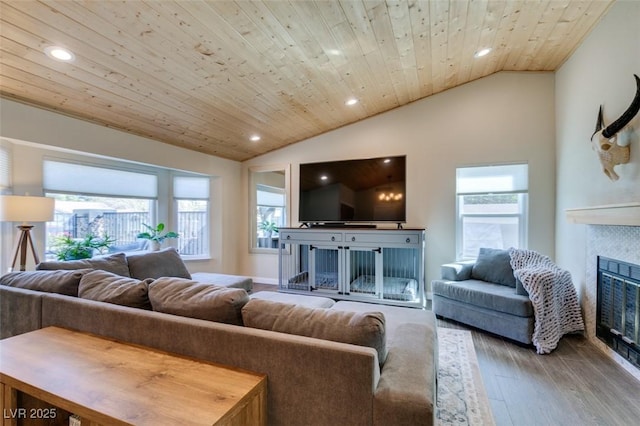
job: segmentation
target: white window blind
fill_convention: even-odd
[[[209,199],[210,189],[209,190],[210,179],[207,177],[199,177],[175,176],[173,182],[174,182],[173,191],[174,198],[187,199]]]
[[[492,193],[496,194],[503,193],[513,193],[526,192],[528,189],[528,164],[514,164],[512,165],[465,167],[457,169],[456,190],[456,194],[461,195],[483,194]]]
[[[10,152],[8,148],[0,145],[0,190],[2,190],[11,187],[11,159]]]
[[[45,160],[43,166],[43,184],[45,191],[114,196],[146,198],[153,199],[157,198],[158,179],[156,175],[152,174],[86,165],[73,163]]]
[[[283,190],[279,188],[274,188],[269,186],[257,184],[257,206],[276,206],[280,207],[285,205],[285,195]]]

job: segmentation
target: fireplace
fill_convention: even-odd
[[[640,370],[640,265],[633,264],[601,256],[597,256],[597,289],[596,322],[596,336],[625,360]]]
[[[598,312],[598,279],[601,274],[599,262],[604,266],[604,260],[617,262],[618,266],[608,263],[602,272],[609,285],[619,286],[619,280],[638,283],[638,276],[625,276],[625,266],[640,265],[640,202],[630,202],[630,203],[589,207],[566,210],[568,223],[586,224],[586,246],[584,287],[581,287],[581,301],[584,312],[586,332],[588,340],[640,381],[640,368],[637,363],[638,356],[636,351],[635,363],[623,356],[627,349],[628,342],[622,339],[623,336],[637,345],[638,339],[630,337],[621,332],[622,311],[615,311],[603,326],[598,327],[602,311]],[[617,313],[619,315],[618,328],[611,326],[611,322]],[[605,343],[607,339],[618,347],[623,354]],[[609,291],[608,297],[622,297],[622,291],[614,292],[612,296]],[[602,336],[597,336],[596,331],[599,327],[603,331]],[[610,326],[608,331],[615,337],[606,335],[606,325]],[[626,326],[625,334],[633,328]],[[625,324],[630,316],[625,313]],[[633,327],[638,328],[634,322]],[[615,331],[611,332],[612,327]]]

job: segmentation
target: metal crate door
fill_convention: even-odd
[[[382,249],[382,262],[383,264],[381,277],[382,281],[382,294],[384,299],[411,302],[419,302],[422,296],[420,285],[422,279],[421,258],[419,249],[413,248],[403,248],[391,247]]]
[[[309,258],[310,264],[310,285],[312,290],[331,293],[338,293],[340,290],[340,278],[342,271],[341,252],[342,250],[335,246],[327,246],[311,245]]]
[[[283,242],[279,246],[279,289],[285,290],[311,291],[310,271],[309,264],[310,246],[306,244],[287,243]]]
[[[347,249],[347,256],[345,276],[347,277],[348,289],[348,294],[356,296],[376,298],[382,298],[382,263],[381,248],[357,248],[351,247]]]

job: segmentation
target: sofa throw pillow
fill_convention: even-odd
[[[471,278],[512,287],[516,288],[516,282],[510,262],[510,256],[507,250],[487,248],[480,248],[478,257],[472,269],[471,274]]]
[[[374,348],[377,352],[380,365],[385,362],[387,354],[386,341],[385,318],[383,312],[357,312],[341,311],[323,308],[312,308],[291,304],[259,299],[251,299],[242,309],[242,317],[245,326],[339,342]]]
[[[36,267],[36,270],[65,270],[88,269],[98,269],[114,273],[122,276],[129,277],[129,270],[126,257],[124,253],[117,253],[108,256],[77,260],[65,261],[48,261],[39,263]]]
[[[129,255],[127,258],[130,276],[134,278],[142,280],[148,278],[171,277],[178,277],[187,279],[191,279],[190,273],[175,248],[171,247],[160,251],[148,252]]]
[[[248,293],[243,289],[222,287],[214,285],[201,283],[186,279],[171,277],[164,277],[154,280],[149,286],[149,298],[154,311],[236,325],[242,325],[242,318],[241,309],[249,300]]]
[[[12,272],[0,277],[0,284],[3,285],[45,292],[54,293],[77,297],[78,293],[79,283],[83,275],[91,271],[90,269],[81,269],[77,270],[32,271]]]
[[[105,271],[99,270],[93,270],[83,275],[80,281],[77,295],[81,298],[104,302],[136,308],[150,310],[151,306],[148,295],[148,285],[154,279],[139,280],[129,277],[125,277]]]

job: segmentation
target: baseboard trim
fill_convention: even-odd
[[[278,285],[278,279],[276,278],[255,277],[252,277],[253,282],[256,283],[267,284]]]

